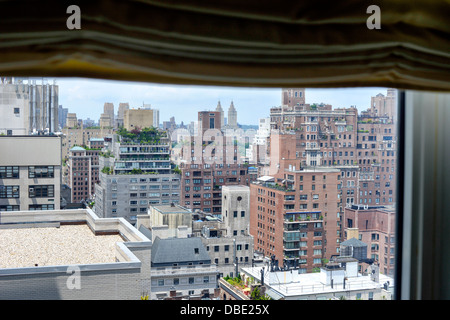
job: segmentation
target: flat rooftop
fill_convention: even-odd
[[[334,288],[329,285],[324,284],[320,273],[309,273],[299,274],[297,270],[269,272],[266,267],[264,274],[265,282],[279,297],[286,297],[299,296],[313,294],[321,294],[346,291],[343,289],[342,284],[335,284]],[[347,291],[352,290],[373,289],[382,287],[385,282],[389,281],[390,287],[394,286],[394,278],[381,274],[379,276],[379,282],[372,281],[369,276],[364,276],[359,273],[357,277],[348,277],[346,284],[346,289]],[[259,281],[261,281],[261,271],[262,267],[253,267],[248,268],[243,268],[243,272],[253,277]]]
[[[95,235],[86,223],[80,225],[62,225],[58,227],[12,228],[13,229],[0,229],[0,268],[16,268],[40,266],[51,266],[81,264],[110,263],[116,262],[116,256],[115,243],[124,241],[120,235]]]
[[[167,205],[152,205],[153,208],[162,213],[192,213],[192,211],[186,208],[179,205],[173,205],[175,206]]]

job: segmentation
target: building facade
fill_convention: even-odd
[[[99,155],[104,145],[104,139],[90,138],[88,146],[84,148],[79,146],[73,147],[70,151],[69,158],[67,162],[68,172],[68,184],[71,189],[71,202],[76,203],[81,203],[86,202],[92,199],[95,193],[95,186],[99,181]]]
[[[107,151],[100,154],[99,163],[100,170],[99,183],[95,185],[95,212],[100,217],[124,217],[134,225],[138,214],[146,213],[149,205],[179,203],[180,199],[180,175],[173,170],[170,160],[170,145],[166,132],[150,129],[136,134],[125,132],[114,136],[114,140],[110,144]]]
[[[340,173],[338,169],[321,167],[298,170],[292,169],[285,170],[273,177],[265,176],[250,184],[251,213],[250,218],[250,232],[254,237],[254,245],[255,251],[261,252],[267,257],[274,257],[280,267],[287,266],[299,266],[301,272],[313,271],[312,269],[321,266],[323,259],[328,259],[339,252],[340,235],[340,202],[338,186],[340,185]]]
[[[58,115],[59,103],[58,105],[59,89],[57,83],[49,84],[46,79],[41,79],[41,84],[37,84],[37,80],[30,78],[18,78],[2,77],[0,80],[0,134],[13,135],[28,135],[37,132],[56,132],[59,130]]]
[[[43,210],[55,210],[60,209],[61,169],[61,138],[56,136],[0,136],[0,150],[2,150],[2,155],[0,158],[0,211]]]
[[[345,208],[345,218],[344,225],[346,234],[353,234],[359,240],[367,244],[368,246],[367,258],[372,260],[379,265],[380,271],[385,275],[393,276],[395,271],[396,234],[395,223],[396,218],[394,206],[370,206],[352,205],[354,206]]]
[[[170,297],[183,296],[193,297],[198,296],[205,297],[214,296],[218,284],[219,272],[216,265],[212,262],[200,238],[172,238],[164,239],[156,238],[152,245],[151,264],[151,300],[162,300]]]
[[[155,122],[159,120],[159,111],[152,109],[143,109],[140,108],[136,109],[128,109],[124,110],[124,128],[129,131],[138,128],[142,129],[143,128],[148,128],[153,127],[158,128],[159,126],[155,126]]]

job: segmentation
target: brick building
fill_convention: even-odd
[[[222,197],[221,188],[225,185],[248,185],[249,181],[248,166],[240,161],[238,154],[238,145],[233,136],[225,136],[222,131],[221,124],[221,112],[202,111],[198,113],[199,126],[197,135],[183,137],[182,146],[179,155],[179,168],[181,171],[181,196],[180,201],[181,205],[192,209],[220,215],[222,211]]]
[[[393,276],[395,267],[395,209],[391,206],[386,206],[372,207],[355,205],[350,207],[345,208],[345,220],[343,221],[347,236],[356,230],[359,239],[368,245],[368,258],[372,259],[379,265],[381,273]]]
[[[323,258],[329,259],[333,255],[338,253],[340,237],[340,203],[338,186],[340,185],[340,173],[338,169],[324,167],[296,170],[292,167],[287,170],[283,168],[278,175],[261,177],[257,181],[250,184],[251,213],[250,218],[250,232],[254,237],[254,249],[269,257],[274,256],[280,267],[284,265],[293,266],[299,266],[303,272],[310,271],[315,267],[320,267]]]
[[[68,171],[68,184],[71,190],[71,202],[76,203],[82,203],[83,201],[87,201],[92,198],[95,193],[95,184],[99,182],[99,155],[104,145],[104,139],[96,138],[91,138],[87,147],[74,146],[69,152],[69,158],[67,163]]]

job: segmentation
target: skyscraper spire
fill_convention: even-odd
[[[219,99],[216,109],[216,111],[221,113],[221,126],[223,129],[224,125],[224,111],[222,107],[221,106],[220,100]]]
[[[228,111],[228,127],[231,128],[237,128],[237,112],[234,106],[234,104],[232,100],[229,108]]]

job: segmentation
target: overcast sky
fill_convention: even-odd
[[[219,100],[226,115],[232,100],[238,114],[238,123],[257,125],[259,118],[268,117],[270,112],[270,107],[281,105],[281,89],[239,88],[222,87],[186,86],[164,85],[148,83],[99,80],[72,78],[60,78],[55,81],[59,86],[59,104],[69,109],[69,112],[76,113],[78,118],[85,119],[89,118],[98,121],[105,102],[114,103],[116,115],[119,103],[128,102],[131,108],[137,108],[149,103],[153,108],[160,110],[160,122],[167,121],[174,115],[176,123],[182,122],[186,123],[197,120],[197,111],[214,110]],[[386,95],[386,88],[357,88],[335,89],[310,89],[305,90],[306,103],[326,103],[336,107],[346,107],[355,106],[360,110],[366,110],[369,106],[371,97],[379,93]]]

